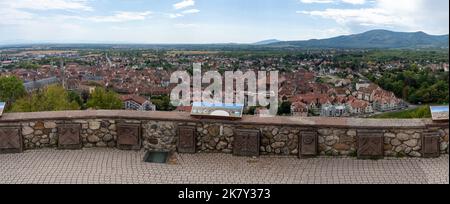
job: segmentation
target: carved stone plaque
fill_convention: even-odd
[[[439,145],[440,136],[439,132],[425,132],[423,133],[422,134],[422,151],[423,157],[429,158],[438,157],[440,156],[440,143]]]
[[[303,131],[300,133],[299,142],[299,157],[306,157],[315,156],[317,155],[318,147],[318,136],[316,131]]]
[[[23,147],[22,138],[20,134],[20,129],[15,127],[0,127],[0,153],[19,153],[23,151]]]
[[[140,124],[118,124],[117,127],[117,145],[119,149],[128,150],[140,150],[141,146],[141,139],[140,141],[141,131]]]
[[[65,124],[58,127],[59,136],[58,141],[58,148],[63,149],[80,149],[82,146],[80,136],[81,125],[79,124]]]
[[[376,159],[383,158],[384,156],[384,140],[383,131],[381,130],[358,130],[357,133],[358,140],[357,147],[358,145],[357,154],[358,158],[363,159]]]
[[[233,146],[234,146],[233,151],[234,155],[239,156],[259,156],[260,144],[260,134],[259,130],[244,130],[240,129],[242,130],[236,130],[235,138]]]
[[[196,153],[196,140],[195,127],[185,126],[180,126],[178,130],[179,139],[178,146],[178,152],[181,153]]]

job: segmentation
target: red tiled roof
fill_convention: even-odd
[[[349,101],[349,105],[353,108],[361,108],[363,109],[369,106],[369,102],[361,100],[356,99],[352,99],[354,100]]]
[[[299,102],[295,102],[294,104],[293,102],[291,106],[294,112],[306,112],[307,110],[307,105],[305,103]]]
[[[142,97],[135,95],[124,95],[120,96],[121,100],[125,102],[126,101],[130,101],[130,100],[134,101],[139,104],[141,105],[145,103],[147,100],[148,102],[148,100]]]
[[[177,107],[175,111],[180,112],[191,112],[192,110],[192,106],[180,106],[178,107]]]

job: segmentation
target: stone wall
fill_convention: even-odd
[[[408,129],[393,129],[387,128],[383,129],[384,135],[384,155],[394,157],[401,156],[422,157],[421,150],[422,143],[421,139],[422,133],[426,130],[435,130],[439,132],[440,136],[440,148],[441,154],[448,154],[449,130],[448,128],[415,129],[414,128]],[[318,130],[319,136],[319,149],[321,155],[331,155],[335,156],[342,155],[355,155],[357,148],[356,144],[357,136],[357,129],[351,129],[323,128]]]
[[[24,145],[25,149],[43,148],[48,147],[56,147],[58,138],[57,131],[57,123],[54,121],[38,121],[34,122],[22,123],[22,128],[21,132],[23,136]]]
[[[298,155],[300,150],[299,143],[299,135],[305,130],[317,132],[318,155],[337,156],[355,156],[358,150],[358,130],[371,129],[377,129],[382,131],[384,142],[384,156],[394,157],[401,156],[422,157],[422,136],[425,131],[434,131],[439,133],[440,154],[448,154],[449,132],[448,123],[435,123],[429,120],[375,120],[353,119],[301,118],[288,118],[284,117],[265,119],[253,117],[246,117],[240,121],[226,121],[206,119],[194,119],[183,113],[165,113],[159,112],[147,113],[127,111],[76,111],[72,112],[32,113],[28,114],[21,113],[15,114],[5,114],[0,120],[0,139],[9,137],[1,131],[3,127],[17,128],[25,150],[43,148],[58,148],[58,139],[61,135],[60,128],[66,124],[74,124],[80,127],[79,133],[81,142],[81,147],[86,148],[114,148],[118,147],[119,137],[118,124],[133,124],[140,127],[139,138],[139,146],[148,150],[157,150],[176,151],[179,141],[178,126],[189,126],[195,129],[196,148],[197,152],[211,152],[233,153],[234,143],[237,129],[260,130],[260,144],[259,153],[263,155]]]
[[[117,138],[116,126],[116,122],[117,121],[113,120],[88,119],[90,120],[75,120],[70,122],[77,124],[81,124],[81,135],[83,146],[88,148],[91,147],[115,147]]]
[[[172,122],[164,121],[146,121],[142,123],[143,135],[143,145],[145,149],[150,150],[159,150],[176,151],[177,141],[177,132],[176,123]]]
[[[115,147],[116,145],[117,136],[115,120],[102,119],[91,119],[85,120],[80,119],[76,120],[67,120],[51,121],[43,120],[31,122],[21,123],[21,133],[23,137],[24,145],[24,149],[49,148],[54,148],[58,147],[59,132],[58,127],[64,124],[78,124],[81,129],[80,134],[82,142],[82,146],[87,148],[94,147]]]
[[[268,154],[291,155],[298,155],[298,135],[301,129],[300,127],[267,126],[253,125],[238,125],[218,123],[209,123],[204,122],[196,124],[197,142],[197,148],[199,152],[214,152],[233,153],[233,145],[236,129],[245,129],[258,130],[261,132],[260,153],[264,155]]]

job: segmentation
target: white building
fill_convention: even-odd
[[[124,109],[128,110],[147,111],[156,111],[156,106],[153,104],[148,100],[142,97],[135,95],[124,95],[126,96],[121,96],[121,99],[124,105]]]

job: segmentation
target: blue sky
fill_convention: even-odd
[[[298,40],[333,37],[339,35],[358,33],[373,29],[386,29],[398,31],[422,31],[432,34],[449,34],[449,0],[443,0],[255,0],[0,0],[0,43],[35,42],[57,42],[61,43],[74,42],[159,43],[249,43],[267,39]]]

